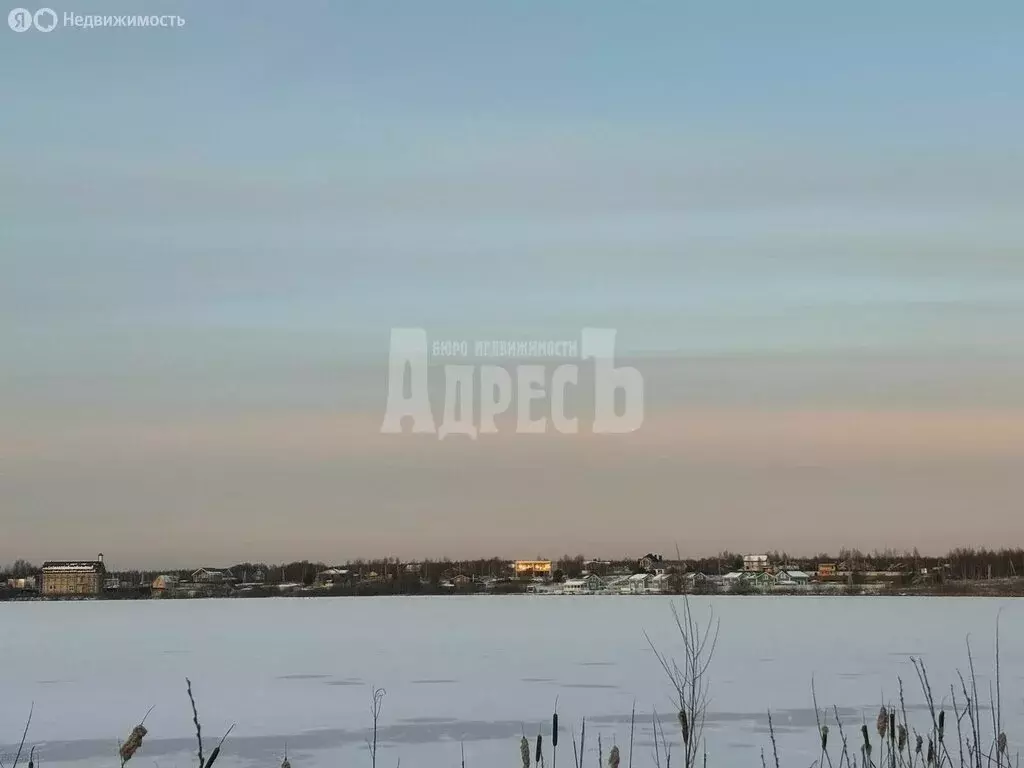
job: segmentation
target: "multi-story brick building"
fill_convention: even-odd
[[[43,596],[98,596],[102,590],[106,573],[102,554],[94,561],[48,561],[43,564],[41,572],[41,587],[40,591]]]

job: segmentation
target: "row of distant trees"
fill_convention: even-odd
[[[241,563],[227,568],[238,581],[255,581],[260,575],[267,584],[294,583],[312,585],[318,574],[331,566],[349,570],[353,582],[391,582],[414,591],[417,585],[436,586],[459,575],[476,579],[509,577],[508,560],[494,557],[473,560],[424,560],[411,565],[396,558],[355,560],[342,564],[303,560],[285,564]],[[820,563],[845,563],[850,571],[884,570],[898,565],[911,572],[944,568],[948,578],[958,580],[1024,577],[1024,548],[994,549],[957,548],[942,556],[921,555],[916,549],[908,551],[884,550],[867,553],[854,549],[843,549],[836,555],[821,553],[809,558],[776,551],[766,553],[773,564],[794,566],[813,572]],[[637,571],[639,567],[637,559],[624,557],[609,561],[589,561],[582,555],[564,555],[553,562],[553,578],[558,581],[579,576],[585,569],[600,575],[625,570]],[[720,574],[742,569],[743,555],[724,551],[712,557],[672,559],[667,557],[658,565],[670,573],[696,571],[708,574]],[[130,570],[115,573],[124,581],[143,584],[167,572],[187,579],[191,570],[173,571]],[[0,569],[2,579],[30,576],[39,572],[38,567],[23,558]]]

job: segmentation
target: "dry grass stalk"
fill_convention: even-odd
[[[371,756],[371,764],[372,768],[376,768],[376,761],[378,750],[377,740],[378,734],[378,726],[383,700],[386,694],[385,688],[377,688],[373,690],[371,709],[372,723],[372,740],[368,744]]]
[[[631,710],[630,729],[628,764],[628,768],[632,768],[632,762],[634,741],[635,723],[635,714],[636,706],[635,699]]]
[[[201,725],[199,719],[194,697],[192,692],[190,679],[186,678],[187,692],[191,704],[193,715],[193,722],[196,730],[196,734],[198,745],[198,758],[200,767],[205,765],[201,732]]]
[[[15,756],[12,768],[17,768],[18,762],[22,753],[24,745],[34,712],[34,701],[30,706],[30,710],[23,732],[20,744]]]
[[[772,745],[775,768],[780,768],[779,758],[776,739],[774,729],[773,722],[770,710],[768,710],[768,717],[769,731]]]

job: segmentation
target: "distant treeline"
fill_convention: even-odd
[[[282,564],[245,562],[222,568],[238,582],[289,583],[308,585],[315,583],[318,574],[332,567],[349,571],[348,578],[339,580],[335,587],[340,593],[410,593],[434,589],[460,576],[477,580],[509,577],[508,559],[494,557],[483,559],[461,560],[444,559],[409,562],[393,558],[329,563],[305,560]],[[975,580],[1024,577],[1024,548],[998,549],[957,548],[942,556],[921,555],[916,549],[909,551],[886,550],[867,553],[854,549],[843,549],[836,554],[820,553],[810,557],[775,551],[766,552],[772,564],[792,566],[814,573],[820,563],[834,563],[851,572],[885,571],[896,568],[913,573],[941,568],[950,580]],[[584,570],[600,575],[641,570],[640,558],[624,557],[612,560],[589,560],[582,555],[565,555],[553,561],[554,580],[578,577]],[[671,572],[698,572],[715,575],[743,569],[743,555],[724,550],[709,558],[677,558],[665,553],[655,567]],[[131,584],[147,584],[160,575],[175,575],[187,581],[193,569],[177,570],[141,570],[111,571],[109,575]],[[2,581],[37,574],[40,569],[28,561],[20,559],[0,571]]]

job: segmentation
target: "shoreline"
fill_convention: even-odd
[[[61,602],[173,601],[218,599],[327,598],[450,597],[504,598],[515,597],[572,598],[708,598],[713,597],[786,598],[896,598],[901,597],[1024,598],[1024,578],[1000,583],[956,582],[913,588],[894,588],[885,584],[874,590],[868,585],[849,586],[837,585],[831,588],[812,587],[796,589],[777,589],[761,591],[651,592],[641,593],[599,592],[565,593],[554,588],[534,591],[490,591],[470,589],[423,591],[351,590],[298,589],[280,590],[270,585],[263,590],[216,594],[168,596],[125,592],[95,596],[74,596],[12,595],[0,597],[0,603]]]

